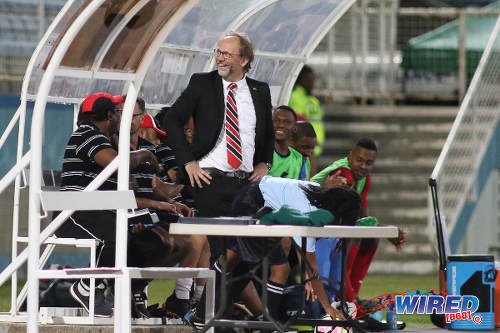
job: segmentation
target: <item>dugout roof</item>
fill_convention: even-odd
[[[213,50],[222,36],[230,30],[246,32],[254,43],[256,56],[249,76],[270,83],[274,104],[287,102],[294,81],[301,67],[325,34],[356,0],[164,0],[97,0],[103,3],[89,16],[73,39],[56,71],[49,93],[49,101],[63,103],[78,103],[89,94],[98,90],[120,95],[126,91],[127,82],[131,80],[142,80],[139,96],[143,97],[151,108],[172,104],[186,86],[192,73],[213,70],[214,66]],[[38,47],[32,60],[32,71],[27,73],[29,83],[26,90],[28,99],[35,100],[42,78],[54,52],[70,27],[93,1],[89,0],[70,0],[65,5]],[[158,36],[164,36],[158,44]]]

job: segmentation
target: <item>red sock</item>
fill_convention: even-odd
[[[358,295],[362,283],[365,277],[378,247],[377,244],[373,245],[374,244],[367,245],[362,242],[354,262],[352,267],[352,271],[350,274],[351,284],[354,295]]]
[[[354,294],[351,275],[353,270],[353,266],[357,256],[359,250],[359,246],[352,245],[350,249],[347,257],[346,272],[345,282],[346,298],[347,301],[353,301],[354,299]]]

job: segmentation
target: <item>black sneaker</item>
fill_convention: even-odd
[[[69,291],[72,297],[89,313],[89,302],[90,288],[81,280],[74,283],[70,286]],[[113,313],[113,307],[105,301],[104,290],[100,288],[95,288],[94,315],[96,317],[112,317]]]
[[[358,320],[358,324],[359,322],[361,328],[367,330],[367,331],[376,332],[382,331],[389,330],[389,326],[387,323],[379,321],[372,317],[368,315],[367,315],[359,319]]]
[[[205,325],[204,320],[198,317],[196,313],[196,309],[191,309],[193,310],[188,311],[183,317],[184,322],[190,326],[196,331],[200,331],[204,329]]]
[[[145,293],[142,291],[137,291],[132,294],[132,316],[135,318],[150,318],[151,316],[146,306],[147,297]]]
[[[191,308],[188,299],[178,299],[175,294],[175,290],[166,300],[165,303],[166,309],[170,312],[177,314],[178,316],[182,318]]]

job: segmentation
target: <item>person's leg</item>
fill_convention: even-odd
[[[114,213],[105,211],[80,211],[74,213],[56,233],[57,237],[62,237],[96,239],[98,243],[96,263],[96,267],[110,267],[114,266],[115,254],[115,246],[114,242],[115,232],[115,222],[116,216]],[[94,312],[96,317],[108,317],[112,315],[113,311],[113,304],[106,301],[104,294],[106,287],[106,283],[101,279],[95,279],[95,301]],[[90,284],[90,279],[81,279],[71,285],[69,291],[72,297],[89,312]]]
[[[346,300],[351,302],[355,299],[351,281],[351,274],[356,257],[359,250],[359,241],[357,244],[355,239],[354,243],[352,240],[349,242],[351,245],[347,245],[348,251],[346,267],[345,286]]]
[[[351,277],[351,283],[354,295],[356,298],[359,294],[359,291],[362,283],[366,275],[375,254],[378,247],[378,239],[363,239],[353,265],[350,277]]]
[[[320,238],[316,240],[316,254],[318,270],[320,275],[326,277],[331,278],[332,267],[334,264],[332,261],[332,253],[335,249],[336,239],[326,238]],[[323,308],[318,300],[317,300],[312,303],[311,308],[311,317],[316,318],[321,318],[324,314]],[[325,290],[330,301],[333,299],[334,293],[326,287]],[[323,281],[324,284],[328,286],[334,287],[333,284],[328,281]]]
[[[210,266],[209,261],[210,255],[210,249],[209,245],[208,240],[206,240],[200,255],[199,260],[196,267],[201,268],[207,268]],[[194,293],[192,299],[195,304],[198,303],[201,297],[203,291],[206,284],[206,279],[203,279],[199,278],[195,280],[195,284]]]
[[[253,281],[250,281],[239,295],[240,302],[243,302],[253,315],[255,317],[260,317],[262,314],[262,303]]]
[[[130,267],[168,267],[179,263],[180,259],[185,256],[191,247],[191,241],[189,236],[177,235],[171,235],[162,227],[156,226],[153,228],[144,230],[136,233],[129,232],[128,242],[127,265]],[[150,281],[145,279],[135,279],[131,281],[132,295],[132,313],[134,317],[150,317],[146,307],[147,296],[144,291],[145,288]]]
[[[260,264],[263,257],[267,256],[269,264],[269,277],[266,285],[261,287],[266,289],[268,299],[267,304],[270,316],[279,321],[286,321],[287,317],[286,312],[284,290],[290,270],[287,257],[285,255],[282,245],[282,238],[262,238],[238,237],[237,240],[238,249],[242,260],[253,265]],[[268,269],[266,266],[261,269]]]
[[[166,309],[170,312],[174,313],[182,317],[189,311],[190,307],[189,301],[191,288],[193,284],[193,278],[180,278],[176,280],[174,292],[168,297],[165,303]],[[207,248],[207,239],[205,235],[189,235],[192,246],[187,254],[180,262],[180,267],[198,267],[198,262],[199,264],[201,254],[204,248]]]
[[[215,271],[215,311],[218,311],[221,303],[220,292],[221,288],[225,288],[226,296],[226,305],[232,304],[232,297],[233,295],[231,286],[221,286],[222,276],[222,267],[223,263],[221,257],[212,265],[211,269]],[[230,249],[227,249],[226,254],[226,279],[230,279],[232,270],[236,270],[241,271],[238,267],[240,264],[240,258],[238,253]],[[205,290],[202,294],[201,298],[196,307],[196,316],[201,319],[204,319],[205,315],[205,304],[206,294]],[[240,290],[243,289],[243,285]]]
[[[282,322],[287,320],[284,291],[286,284],[290,271],[290,267],[287,261],[286,263],[271,265],[270,270],[270,275],[269,280],[266,287],[267,288],[268,302],[267,306],[270,314],[273,318]]]

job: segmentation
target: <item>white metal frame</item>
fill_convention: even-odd
[[[45,107],[52,82],[57,74],[81,76],[86,76],[84,72],[77,72],[57,68],[73,39],[87,20],[100,6],[105,0],[96,0],[89,4],[69,27],[54,53],[42,78],[37,96],[33,113],[33,123],[31,131],[32,150],[21,159],[2,181],[0,185],[3,189],[11,182],[13,177],[17,177],[16,189],[19,188],[20,177],[19,173],[31,162],[30,174],[28,251],[24,251],[0,274],[0,282],[4,282],[8,277],[14,275],[17,268],[28,258],[28,313],[27,324],[28,332],[38,332],[38,279],[42,277],[55,277],[66,272],[45,272],[39,270],[39,256],[40,252],[38,238],[44,241],[74,210],[66,210],[46,228],[40,238],[39,222],[40,218],[41,168],[43,122]],[[160,31],[144,57],[135,75],[118,75],[115,79],[128,79],[128,97],[125,103],[125,109],[122,119],[122,132],[119,145],[119,155],[95,180],[85,191],[91,191],[98,187],[104,180],[120,166],[118,173],[118,190],[128,190],[128,169],[129,137],[130,123],[137,93],[148,66],[161,43],[178,21],[191,7],[195,1],[188,1]],[[115,315],[115,332],[130,331],[130,278],[148,276],[152,277],[155,273],[126,268],[126,236],[127,232],[126,221],[126,209],[117,209],[117,267],[119,274],[107,274],[117,280],[116,286]],[[24,116],[27,92],[28,78],[23,85],[21,106],[0,140],[4,142],[17,119]],[[208,285],[213,280],[214,274],[206,269],[183,269],[184,275],[204,277],[209,279]],[[31,60],[25,76],[29,78],[35,60],[51,29],[50,27],[44,39],[40,44]],[[162,276],[174,276],[172,269],[167,270],[155,269],[156,274]],[[68,2],[51,26],[52,29],[72,2]],[[13,302],[11,311],[15,313],[16,309]],[[23,139],[23,133],[19,133],[19,140]],[[81,276],[92,277],[92,273]],[[105,73],[107,78],[112,73]],[[112,43],[111,37],[107,42]],[[22,142],[18,145],[22,149]],[[142,1],[142,5],[148,1]]]

